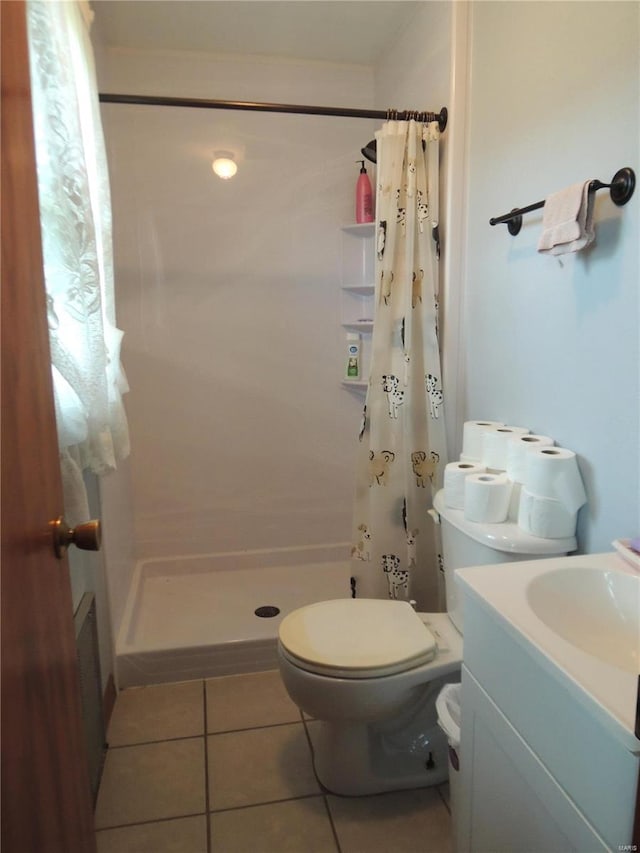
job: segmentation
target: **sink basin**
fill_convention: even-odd
[[[560,637],[582,651],[616,667],[635,674],[639,673],[640,649],[640,577],[606,570],[576,567],[568,567],[548,571],[530,580],[526,590],[527,602],[539,620]]]

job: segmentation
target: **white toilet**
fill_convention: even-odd
[[[314,720],[312,731],[315,770],[320,781],[331,792],[344,795],[360,795],[439,784],[448,778],[448,753],[446,737],[437,724],[436,698],[444,683],[459,681],[462,658],[462,618],[453,574],[456,568],[562,555],[576,549],[576,539],[545,539],[529,536],[512,523],[482,524],[467,521],[462,511],[445,507],[442,490],[434,498],[435,520],[441,522],[447,613],[416,613],[407,601],[347,598],[316,603],[294,611],[281,620],[278,649],[280,673],[291,699]]]

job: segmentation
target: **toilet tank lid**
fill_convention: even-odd
[[[577,542],[575,537],[552,539],[533,536],[525,532],[515,522],[489,523],[479,523],[470,521],[465,518],[463,510],[447,507],[444,498],[444,489],[440,489],[434,499],[434,508],[438,514],[453,526],[473,540],[491,549],[512,554],[555,556],[569,553],[577,549]]]
[[[415,667],[432,659],[437,651],[435,638],[408,602],[371,599],[338,599],[317,603],[295,610],[283,619],[279,628],[279,638],[283,648],[302,661],[331,670],[370,672],[411,664]]]

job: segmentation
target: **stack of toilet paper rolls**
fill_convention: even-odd
[[[519,527],[532,535],[547,538],[562,538],[571,536],[575,533],[578,509],[586,502],[586,495],[578,467],[575,453],[570,450],[554,446],[548,446],[530,450],[525,459],[524,475],[520,497],[517,522]]]
[[[532,434],[525,428],[506,425],[495,421],[468,421],[464,425],[462,454],[459,461],[447,464],[444,474],[444,498],[447,506],[462,510],[468,520],[483,523],[499,523],[511,520],[527,533],[544,538],[564,538],[574,535],[578,509],[587,501],[575,456],[572,451],[556,447],[552,437]]]

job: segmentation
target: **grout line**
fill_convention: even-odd
[[[261,729],[280,727],[288,725],[295,725],[299,722],[295,720],[279,723],[275,723],[263,725],[250,726],[245,728],[231,729],[227,729],[219,731],[207,732],[206,709],[205,712],[205,724],[204,737],[225,734],[239,733]],[[161,738],[153,740],[136,741],[131,743],[121,744],[109,744],[109,750],[123,749],[133,747],[177,741],[178,740],[196,739],[202,737],[202,733],[197,735],[189,735],[166,738]]]
[[[109,751],[110,751],[135,747],[146,745],[150,745],[177,741],[182,740],[188,740],[202,738],[202,733],[197,735],[192,735],[180,736],[169,738],[163,738],[154,740],[142,741],[138,741],[126,744],[119,744],[115,745],[109,744]]]
[[[290,720],[284,722],[261,725],[249,726],[244,728],[232,729],[228,729],[217,731],[212,731],[205,733],[209,736],[238,733],[263,729],[281,727],[289,725],[296,725],[300,722],[297,720]]]
[[[337,853],[342,853],[342,852],[337,832],[333,819],[330,808],[327,795],[325,794],[323,797],[325,807],[334,839],[336,845]]]
[[[212,853],[212,843],[209,814],[210,798],[209,782],[208,749],[207,720],[207,699],[206,682],[204,679],[202,683],[203,695],[203,711],[204,731],[203,735],[204,741],[204,766],[205,778],[204,782],[205,788],[206,835],[206,845],[207,853]]]
[[[301,710],[300,712],[300,716],[303,726],[308,745],[311,753],[312,763],[314,760],[314,750],[313,745],[307,725],[307,721],[304,716]]]
[[[230,806],[223,808],[211,809],[209,814],[217,814],[234,811],[239,811],[267,805],[272,805],[287,802],[317,798],[323,796],[322,792],[316,792],[310,794],[302,795],[295,797],[289,797],[252,803],[236,806]]]
[[[315,763],[315,753],[312,740],[308,729],[307,722],[311,722],[312,720],[307,721],[301,711],[302,722],[305,733],[310,750],[312,767],[314,777],[322,793],[326,795],[331,793],[320,780],[317,773]]]
[[[96,827],[95,832],[97,833],[107,831],[114,829],[124,829],[135,826],[139,826],[150,825],[158,823],[167,822],[201,816],[206,818],[206,812],[197,812],[193,813],[175,815],[168,817],[160,817],[149,820],[132,822],[133,823],[118,824],[100,827]]]

